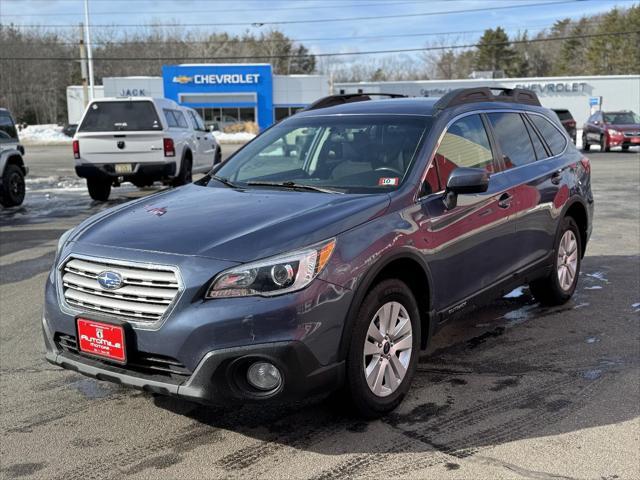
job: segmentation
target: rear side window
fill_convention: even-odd
[[[188,113],[190,117],[195,129],[204,131],[205,130],[204,123],[203,123],[201,118],[200,117],[196,112],[192,111],[188,111]]]
[[[452,124],[445,134],[439,146],[434,159],[436,170],[430,169],[427,174],[427,181],[431,187],[432,191],[437,191],[445,188],[449,174],[458,167],[482,168],[493,172],[493,155],[487,134],[484,125],[480,116],[476,114],[464,117]],[[437,174],[438,182],[434,179]]]
[[[171,110],[165,109],[164,112],[167,123],[170,128],[176,128],[178,127],[178,123],[173,111]]]
[[[160,130],[162,128],[155,109],[152,103],[147,101],[116,101],[112,102],[95,102],[90,105],[78,131],[91,132],[116,131],[137,131]]]
[[[495,133],[496,140],[500,146],[502,152],[504,165],[506,169],[522,166],[534,162],[536,158],[532,144],[523,119],[519,113],[488,113],[488,117]]]
[[[558,155],[565,149],[567,141],[563,134],[548,120],[542,116],[538,115],[528,115],[528,116],[545,140],[551,151],[553,156]]]
[[[549,156],[540,137],[533,126],[529,122],[525,122],[528,131],[538,160],[543,159],[549,157]]]
[[[0,113],[0,143],[14,142],[17,138],[17,132],[14,123],[9,115]]]
[[[189,127],[183,113],[179,111],[173,111],[174,114],[179,127],[182,128],[189,128]]]

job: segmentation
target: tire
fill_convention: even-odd
[[[585,151],[589,151],[590,149],[590,145],[587,138],[585,134],[583,132],[582,139],[582,149]]]
[[[610,152],[610,147],[606,139],[606,136],[602,135],[600,141],[601,152]]]
[[[222,158],[221,149],[219,146],[216,150],[215,156],[214,159],[214,166],[221,163],[222,162]]]
[[[417,303],[410,289],[401,280],[389,279],[379,283],[368,293],[360,306],[351,336],[346,365],[346,385],[342,393],[350,403],[356,414],[365,418],[377,418],[395,409],[402,401],[408,391],[417,366],[420,344],[420,321]],[[381,343],[374,341],[371,332],[376,332],[376,320],[379,326],[385,311],[390,313],[399,334],[383,337],[381,331],[377,331]],[[371,371],[369,377],[374,385],[370,388],[365,370],[365,363]],[[377,384],[373,379],[381,377],[375,375],[376,370],[380,373],[380,367],[383,367],[382,378]],[[399,372],[398,366],[405,367],[405,372],[403,376]],[[365,355],[365,348],[376,353]],[[401,328],[402,321],[406,321],[408,315],[408,322]],[[401,344],[403,348],[398,351],[394,350]],[[380,325],[380,330],[387,330]],[[395,338],[396,345],[392,346]]]
[[[172,182],[173,187],[177,187],[182,186],[192,182],[192,160],[189,154],[186,154],[181,163],[181,167],[178,176],[176,176]]]
[[[7,164],[2,176],[2,188],[0,192],[0,204],[5,207],[12,207],[21,205],[23,203],[25,195],[25,185],[24,174],[22,170],[19,166],[12,164]]]
[[[109,198],[111,187],[111,180],[102,178],[87,178],[87,185],[90,197],[95,201],[106,202]]]
[[[577,224],[572,217],[564,217],[556,239],[554,251],[554,267],[551,273],[545,278],[530,282],[530,290],[534,297],[543,305],[551,306],[564,304],[570,299],[575,291],[580,272],[582,253],[581,239]],[[568,256],[563,254],[568,250],[567,238],[575,240],[575,250],[569,252]],[[573,267],[573,273],[569,281],[568,275]]]
[[[622,151],[628,151],[629,149],[629,145],[624,145],[620,148],[622,148]]]

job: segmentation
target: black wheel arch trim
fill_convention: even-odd
[[[581,238],[583,244],[581,245],[582,249],[581,256],[583,258],[586,251],[586,247],[588,243],[591,224],[592,220],[589,214],[589,208],[587,204],[583,198],[578,195],[574,195],[566,202],[559,217],[561,219],[566,218],[564,217],[568,216],[569,211],[574,205],[579,204],[584,211],[586,224],[584,227],[584,232],[581,231],[581,237],[583,233],[585,238]],[[578,220],[579,219],[575,219],[579,229],[580,227]],[[558,224],[558,229],[560,226]]]
[[[420,313],[426,315],[427,327],[422,331],[421,348],[425,349],[432,335],[436,326],[434,320],[432,278],[430,270],[427,264],[420,253],[411,247],[399,247],[401,248],[388,255],[380,259],[372,266],[369,269],[364,276],[358,283],[345,318],[338,353],[338,361],[344,360],[347,356],[351,332],[361,304],[365,297],[372,287],[376,278],[385,268],[395,261],[400,260],[409,260],[413,261],[420,266],[427,278],[428,310]],[[423,321],[422,327],[426,327]]]

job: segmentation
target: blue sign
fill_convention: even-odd
[[[273,82],[271,65],[267,64],[246,65],[242,64],[204,65],[175,65],[163,67],[163,74],[164,94],[166,98],[172,99],[182,105],[194,108],[256,108],[256,120],[261,130],[267,128],[274,122],[273,103]]]
[[[600,97],[590,97],[589,100],[589,105],[592,106],[596,106],[600,105]]]

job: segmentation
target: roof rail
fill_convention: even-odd
[[[487,87],[476,87],[474,88],[454,89],[446,94],[438,100],[434,106],[434,110],[439,111],[449,107],[465,104],[481,102],[503,102],[524,104],[536,106],[541,106],[540,102],[535,92],[528,90],[519,88]],[[497,95],[492,91],[500,91]]]
[[[388,93],[351,93],[349,94],[340,94],[327,96],[320,99],[308,106],[305,110],[306,111],[330,107],[347,103],[372,100],[371,96],[382,96],[392,98],[406,98],[407,96],[402,94]]]

